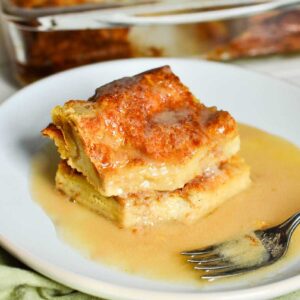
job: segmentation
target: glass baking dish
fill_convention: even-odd
[[[150,0],[88,0],[0,0],[2,5],[2,14],[6,39],[6,44],[15,76],[22,85],[62,70],[90,63],[113,59],[147,56],[179,56],[198,57],[214,60],[227,60],[254,57],[263,55],[296,53],[300,51],[300,6],[296,0],[264,0],[189,0],[185,2]]]

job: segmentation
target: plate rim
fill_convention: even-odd
[[[210,300],[213,299],[259,299],[264,299],[285,294],[300,289],[300,274],[275,282],[256,287],[238,289],[234,291],[219,291],[203,292],[201,291],[193,293],[158,291],[153,291],[137,288],[131,288],[116,284],[93,279],[86,276],[73,273],[62,269],[58,266],[50,263],[31,254],[13,243],[6,238],[0,235],[0,245],[6,250],[30,267],[45,276],[65,285],[94,296],[107,297],[110,299],[155,299],[182,299],[183,295],[187,299],[193,300],[201,298]],[[207,61],[195,58],[132,58],[130,59],[122,59],[96,63],[91,64],[75,68],[52,75],[29,85],[19,90],[5,100],[0,105],[0,113],[8,106],[13,104],[18,95],[23,93],[31,89],[37,88],[38,86],[61,76],[67,76],[75,71],[82,69],[87,69],[98,66],[100,67],[105,64],[114,64],[127,63],[132,61],[154,62],[161,62],[165,64],[188,61],[193,61],[199,63],[222,66],[224,68],[232,69],[249,74],[278,83],[300,92],[300,88],[296,85],[264,74],[249,70],[239,66],[216,62]],[[102,289],[97,288],[92,290],[83,285],[80,285],[80,280],[95,282],[98,286],[102,284]],[[72,281],[67,278],[72,277],[78,284],[75,288]],[[116,296],[116,289],[119,289],[119,296]],[[68,276],[60,276],[59,273],[67,275]]]
[[[74,71],[87,69],[93,67],[110,64],[124,63],[130,61],[143,61],[147,62],[156,61],[169,62],[182,62],[186,61],[218,66],[229,69],[236,70],[243,73],[262,78],[265,80],[270,80],[278,83],[278,84],[286,86],[290,88],[298,91],[300,90],[300,86],[293,82],[287,81],[277,77],[274,77],[268,74],[259,72],[251,69],[248,69],[244,67],[239,65],[235,65],[224,62],[210,61],[199,58],[164,57],[156,57],[154,58],[133,58],[117,59],[106,61],[93,63],[81,66],[58,72],[29,84],[17,90],[11,95],[1,102],[0,103],[0,111],[13,100],[13,98],[27,90],[42,84],[47,81],[57,77],[58,78],[61,76],[65,76],[65,74],[73,73]]]
[[[155,291],[146,290],[138,288],[130,288],[112,283],[107,283],[100,280],[93,279],[83,275],[79,275],[61,268],[42,259],[38,258],[4,238],[0,236],[0,245],[11,254],[37,272],[54,281],[60,284],[93,296],[100,297],[106,297],[102,300],[112,300],[116,299],[131,300],[182,300],[182,298],[189,300],[199,300],[199,297],[204,300],[233,300],[270,299],[279,296],[284,295],[299,289],[300,288],[292,289],[295,284],[299,283],[300,275],[298,275],[273,283],[263,285],[258,287],[238,289],[234,291],[221,291],[203,292],[200,290],[194,293]],[[79,283],[84,280],[88,285]],[[79,285],[74,288],[74,281]],[[266,289],[269,290],[266,295]],[[94,285],[98,286],[96,289]],[[119,295],[115,296],[117,292]],[[90,285],[88,282],[92,282]]]

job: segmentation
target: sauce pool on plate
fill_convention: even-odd
[[[192,266],[186,263],[184,258],[179,255],[180,251],[203,247],[224,241],[249,231],[278,224],[296,212],[300,210],[300,149],[285,140],[249,126],[239,125],[241,140],[241,155],[251,167],[251,173],[252,185],[246,190],[227,201],[211,214],[191,225],[186,225],[175,222],[137,229],[120,229],[111,222],[81,206],[68,200],[55,189],[54,181],[57,164],[59,159],[55,147],[49,144],[34,156],[32,164],[32,176],[31,187],[33,198],[46,212],[52,220],[60,237],[91,259],[107,264],[127,272],[151,278],[173,281],[199,282],[199,273],[192,270]],[[300,250],[300,230],[296,230],[289,250],[288,257],[295,256]]]

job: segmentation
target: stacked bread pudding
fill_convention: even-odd
[[[164,221],[175,220],[183,222],[191,222],[213,211],[225,201],[250,185],[249,169],[242,158],[238,156],[240,141],[236,122],[228,112],[218,110],[214,107],[207,107],[197,100],[188,89],[171,70],[168,65],[133,76],[114,81],[97,89],[96,94],[88,100],[72,100],[52,110],[52,122],[42,133],[54,140],[62,159],[59,165],[56,176],[56,187],[69,198],[97,212],[122,227],[132,227]]]

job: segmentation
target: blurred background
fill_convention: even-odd
[[[279,0],[189,0],[182,1],[170,0],[23,0],[0,0],[2,9],[0,51],[0,77],[8,89],[20,87],[52,74],[71,68],[91,63],[114,59],[138,57],[188,57],[232,63],[272,75],[296,83],[300,82],[300,5],[298,0]]]

